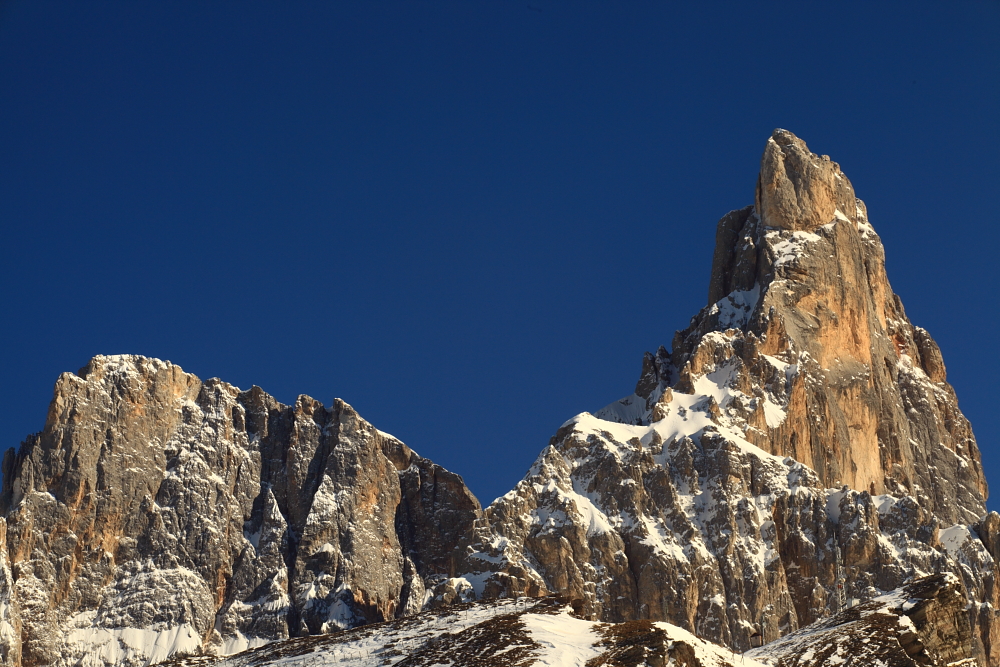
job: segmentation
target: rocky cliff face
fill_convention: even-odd
[[[910,323],[885,274],[883,248],[848,180],[828,157],[811,154],[803,141],[779,129],[766,144],[754,208],[733,212],[719,223],[708,305],[673,342],[673,363],[684,391],[720,357],[734,358],[737,384],[771,392],[786,414],[779,425],[776,411],[770,422],[762,405],[733,405],[734,417],[748,423],[747,439],[771,453],[792,457],[816,471],[827,487],[846,484],[853,489],[913,497],[942,521],[972,523],[985,513],[986,486],[975,439],[948,383],[940,350],[928,333]],[[794,373],[780,387],[753,365],[769,365],[768,356],[794,367]],[[723,332],[727,341],[715,341],[714,332]]]
[[[997,527],[1000,517],[985,515],[986,486],[975,439],[946,378],[941,353],[927,332],[911,324],[885,276],[883,247],[851,185],[836,163],[814,154],[793,134],[778,129],[766,144],[754,206],[726,214],[719,223],[707,306],[673,340],[673,349],[645,355],[635,393],[591,415],[584,413],[564,424],[519,486],[485,510],[491,533],[481,538],[475,572],[484,593],[550,590],[583,600],[586,613],[608,621],[666,620],[713,641],[745,649],[758,629],[769,641],[924,574],[954,572],[971,603],[966,613],[975,638],[970,651],[982,664],[1000,662],[997,634]]]
[[[84,370],[59,377],[44,430],[4,458],[4,486],[0,508],[6,516],[6,548],[0,551],[0,641],[6,665],[131,665],[207,649],[228,653],[294,635],[322,632],[395,617],[422,608],[425,576],[454,574],[451,554],[470,533],[481,508],[459,478],[415,454],[398,440],[375,429],[339,399],[329,408],[304,395],[292,406],[282,405],[257,387],[245,392],[215,379],[204,382],[169,363],[138,357],[96,357]]]

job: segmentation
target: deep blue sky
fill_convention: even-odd
[[[760,153],[773,127],[786,127],[843,165],[885,243],[890,279],[913,321],[936,336],[1000,502],[1000,412],[998,402],[997,200],[1000,166],[1000,2],[851,3],[563,3],[535,0],[444,3],[5,3],[0,6],[0,286],[2,290],[0,446],[7,448],[42,427],[54,379],[98,354],[135,353],[169,359],[204,378],[217,376],[244,388],[256,383],[287,403],[303,392],[325,401],[341,396],[374,424],[463,476],[484,504],[513,486],[564,420],[632,392],[644,351],[666,343],[705,302],[716,220],[728,210],[751,203]]]

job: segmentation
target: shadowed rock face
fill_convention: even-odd
[[[6,548],[0,552],[0,596],[15,603],[21,628],[6,640],[7,664],[42,665],[79,664],[144,664],[147,659],[207,647],[227,652],[263,642],[392,618],[422,606],[425,576],[454,574],[453,558],[481,512],[478,503],[459,478],[415,454],[396,439],[373,428],[340,399],[328,408],[304,395],[292,406],[282,405],[257,387],[244,392],[216,379],[203,382],[168,362],[131,356],[97,357],[79,373],[60,376],[44,430],[5,457],[1,509],[6,516]]]
[[[941,352],[927,332],[911,324],[885,276],[883,247],[849,181],[834,162],[815,155],[793,134],[777,129],[765,146],[755,205],[728,214],[719,222],[707,305],[673,339],[672,349],[645,355],[635,393],[593,414],[581,414],[562,427],[519,486],[485,510],[495,536],[481,544],[482,570],[493,570],[485,590],[551,590],[584,600],[586,613],[611,622],[646,618],[669,621],[719,643],[745,649],[755,627],[771,640],[828,616],[853,600],[869,600],[915,577],[940,572],[955,573],[971,603],[966,613],[976,641],[970,651],[982,664],[1000,662],[995,614],[999,517],[985,515],[986,484],[974,436],[946,379]],[[843,604],[836,592],[839,578],[846,589]]]

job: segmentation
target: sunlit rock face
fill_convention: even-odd
[[[522,482],[485,510],[493,535],[481,543],[483,592],[553,590],[584,600],[589,614],[610,621],[646,618],[669,621],[714,641],[745,649],[756,629],[770,640],[925,574],[955,572],[971,604],[967,612],[975,639],[970,651],[982,664],[998,662],[996,515],[985,519],[986,484],[975,439],[947,381],[940,350],[927,332],[911,324],[885,276],[883,246],[838,164],[810,152],[804,142],[785,130],[776,130],[765,146],[755,205],[727,214],[718,224],[708,303],[672,341],[672,349],[645,355],[635,393],[593,414],[582,414],[563,425]]]
[[[218,380],[202,381],[171,363],[139,357],[95,357],[85,369],[59,377],[44,430],[5,458],[2,510],[6,517],[6,548],[0,551],[0,646],[7,665],[132,665],[205,650],[227,653],[295,635],[317,633],[395,617],[422,608],[425,576],[453,574],[451,556],[471,533],[480,506],[458,477],[416,455],[396,439],[375,429],[339,399],[329,408],[304,395],[292,406],[283,406],[257,387],[245,392]]]
[[[835,219],[837,210],[854,222],[855,199],[854,189],[836,162],[831,161],[829,155],[818,156],[810,151],[805,142],[786,130],[778,129],[767,142],[762,159],[755,200],[755,208],[767,226],[776,229],[811,232]]]
[[[913,497],[946,524],[974,522],[985,513],[986,484],[975,439],[946,378],[941,352],[926,330],[913,326],[885,276],[884,250],[849,182],[836,164],[808,152],[806,144],[787,131],[777,129],[765,148],[757,200],[761,215],[751,208],[725,216],[719,224],[708,307],[696,316],[688,328],[674,337],[672,357],[683,387],[693,389],[692,380],[729,362],[736,386],[761,389],[782,401],[783,414],[770,409],[767,401],[731,401],[734,417],[747,423],[744,433],[749,441],[772,453],[795,458],[817,472],[824,485]],[[773,377],[775,363],[787,371],[787,377]]]

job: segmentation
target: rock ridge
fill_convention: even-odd
[[[827,155],[818,156],[810,151],[805,142],[787,130],[776,129],[766,144],[762,159],[755,199],[755,208],[766,226],[779,229],[810,232],[832,221],[839,209],[850,221],[855,222],[855,195],[851,183],[843,174],[838,164]]]
[[[680,628],[663,622],[637,621],[609,624],[580,619],[572,601],[554,596],[538,599],[497,600],[460,604],[402,619],[324,636],[287,640],[228,657],[182,658],[165,663],[171,667],[264,667],[281,664],[287,667],[337,665],[347,661],[358,666],[415,667],[447,664],[457,667],[499,667],[558,664],[567,667],[819,667],[866,667],[873,665],[900,667],[923,667],[957,665],[972,635],[963,611],[964,597],[954,577],[939,575],[918,579],[909,585],[741,655],[703,641]]]
[[[142,664],[171,655],[212,650],[229,652],[280,639],[388,619],[422,608],[424,577],[453,574],[451,555],[469,537],[481,507],[459,477],[420,457],[395,438],[374,428],[339,398],[328,407],[304,395],[292,406],[283,405],[256,386],[245,392],[217,379],[203,381],[168,362],[134,356],[96,357],[77,374],[65,373],[58,379],[44,430],[4,457],[0,510],[6,517],[6,546],[1,557],[0,595],[17,603],[20,628],[0,635],[10,665]]]
[[[957,577],[941,574],[918,579],[901,588],[786,636],[763,647],[749,651],[748,656],[770,662],[778,667],[818,667],[822,665],[897,665],[908,667],[933,667],[968,663],[968,651],[973,638],[964,608],[966,599]]]

